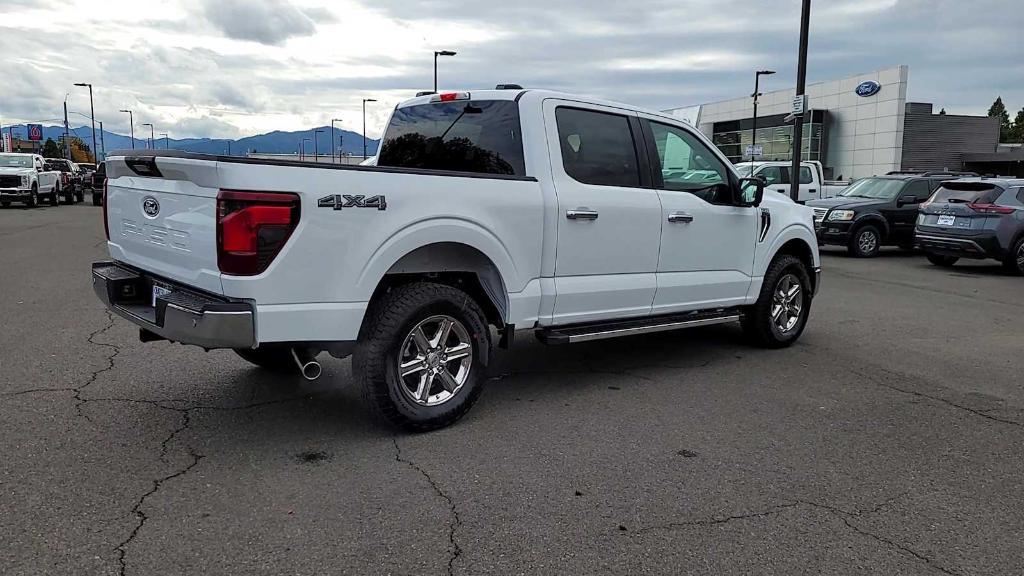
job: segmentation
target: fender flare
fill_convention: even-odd
[[[890,233],[890,226],[887,220],[880,214],[875,212],[871,212],[858,217],[854,220],[851,226],[850,231],[851,236],[856,230],[865,225],[871,224],[879,228],[883,236],[883,241],[889,237]]]
[[[816,249],[817,245],[817,239],[814,233],[805,226],[795,223],[793,223],[782,230],[774,237],[766,253],[767,257],[763,258],[754,274],[757,277],[763,277],[771,263],[784,245],[793,240],[799,240],[805,242],[814,260],[814,266],[820,266],[820,257]]]

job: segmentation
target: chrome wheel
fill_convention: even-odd
[[[794,329],[799,322],[803,308],[802,287],[796,276],[792,274],[787,274],[778,281],[774,292],[771,310],[771,319],[775,326],[782,335]]]
[[[1018,270],[1022,273],[1024,273],[1024,242],[1021,242],[1018,248],[1016,258],[1016,262]]]
[[[858,236],[858,246],[862,254],[870,254],[877,248],[878,242],[876,234],[870,230],[862,231]]]
[[[405,338],[399,350],[397,371],[403,392],[415,403],[426,406],[435,406],[445,403],[455,396],[467,381],[472,367],[472,344],[468,331],[460,321],[448,315],[436,315],[419,322]]]

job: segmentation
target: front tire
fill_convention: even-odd
[[[792,345],[801,335],[806,325],[813,297],[809,274],[802,261],[792,255],[780,255],[773,261],[765,275],[758,301],[746,310],[741,320],[742,327],[749,339],[756,345],[768,348],[782,348]]]
[[[411,431],[427,431],[448,426],[463,416],[479,398],[486,381],[486,368],[490,353],[490,331],[481,307],[466,292],[447,285],[425,282],[417,282],[393,288],[374,303],[365,320],[353,355],[352,368],[367,404],[381,418],[392,425]]]
[[[865,225],[857,228],[849,241],[848,250],[851,255],[861,258],[868,258],[877,256],[881,245],[881,234],[878,228],[872,225]]]
[[[1024,275],[1024,237],[1020,237],[1014,245],[1009,254],[1003,262],[1003,266],[1007,273],[1016,276]]]
[[[38,186],[35,184],[33,184],[31,190],[29,198],[26,200],[25,204],[27,208],[35,208],[38,204]]]
[[[959,259],[958,257],[935,254],[930,253],[925,256],[931,264],[945,268],[952,268]]]

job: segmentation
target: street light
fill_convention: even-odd
[[[92,148],[94,156],[94,160],[98,162],[97,158],[96,135],[96,126],[93,102],[93,88],[91,83],[76,83],[73,85],[80,87],[88,87],[90,98],[90,107],[92,127]]]
[[[131,143],[131,146],[134,151],[135,148],[134,127],[133,118],[133,114],[132,110],[126,109],[122,109],[118,111],[125,113],[128,113],[130,118]]]
[[[758,99],[761,94],[759,91],[759,78],[763,75],[774,75],[776,72],[772,70],[760,70],[755,72],[755,89],[752,95],[753,99],[753,125],[751,147],[751,155],[750,176],[753,177],[754,163],[754,146],[756,142],[757,117]]]
[[[300,142],[300,160],[304,160],[305,143],[306,141],[310,141],[312,139],[308,138],[302,138]]]
[[[155,149],[155,139],[154,128],[152,123],[142,123],[141,126],[149,126],[151,129],[151,137],[149,143],[149,149]]]
[[[436,93],[438,90],[438,56],[455,56],[457,53],[454,51],[446,50],[441,51],[434,51],[434,92]]]
[[[363,155],[364,161],[367,157],[366,132],[366,102],[377,102],[377,100],[364,98],[362,100],[363,132],[362,136],[363,142]]]
[[[102,154],[104,161],[106,157],[106,152],[104,138],[104,133],[103,122],[99,120],[100,134],[100,147],[102,151]],[[98,156],[94,159],[97,161],[95,163],[98,167],[99,160]]]
[[[335,151],[337,154],[337,162],[340,162],[340,154],[341,156],[340,143],[336,150],[335,145],[335,122],[342,122],[341,119],[332,118],[331,122],[332,140],[332,161],[334,161],[336,157]]]
[[[314,157],[314,162],[318,162],[318,143],[317,134],[325,132],[319,129],[314,129],[313,132]]]
[[[165,149],[169,149],[168,136],[168,134],[166,133],[161,133],[162,138],[165,140]]]

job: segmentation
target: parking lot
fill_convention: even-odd
[[[0,561],[6,574],[182,574],[186,573],[391,574],[759,574],[998,574],[1019,573],[1024,562],[1024,359],[1024,279],[1004,276],[997,263],[965,263],[949,271],[932,266],[922,257],[889,250],[874,260],[851,259],[840,249],[823,250],[824,285],[803,338],[790,350],[766,351],[743,345],[738,327],[725,326],[563,347],[546,347],[523,337],[511,352],[498,354],[489,387],[477,407],[455,426],[422,436],[397,434],[369,419],[352,385],[348,361],[325,360],[325,377],[314,383],[264,374],[229,352],[138,341],[135,327],[106,313],[90,287],[89,263],[106,257],[99,208],[80,206],[0,209],[0,537]]]

